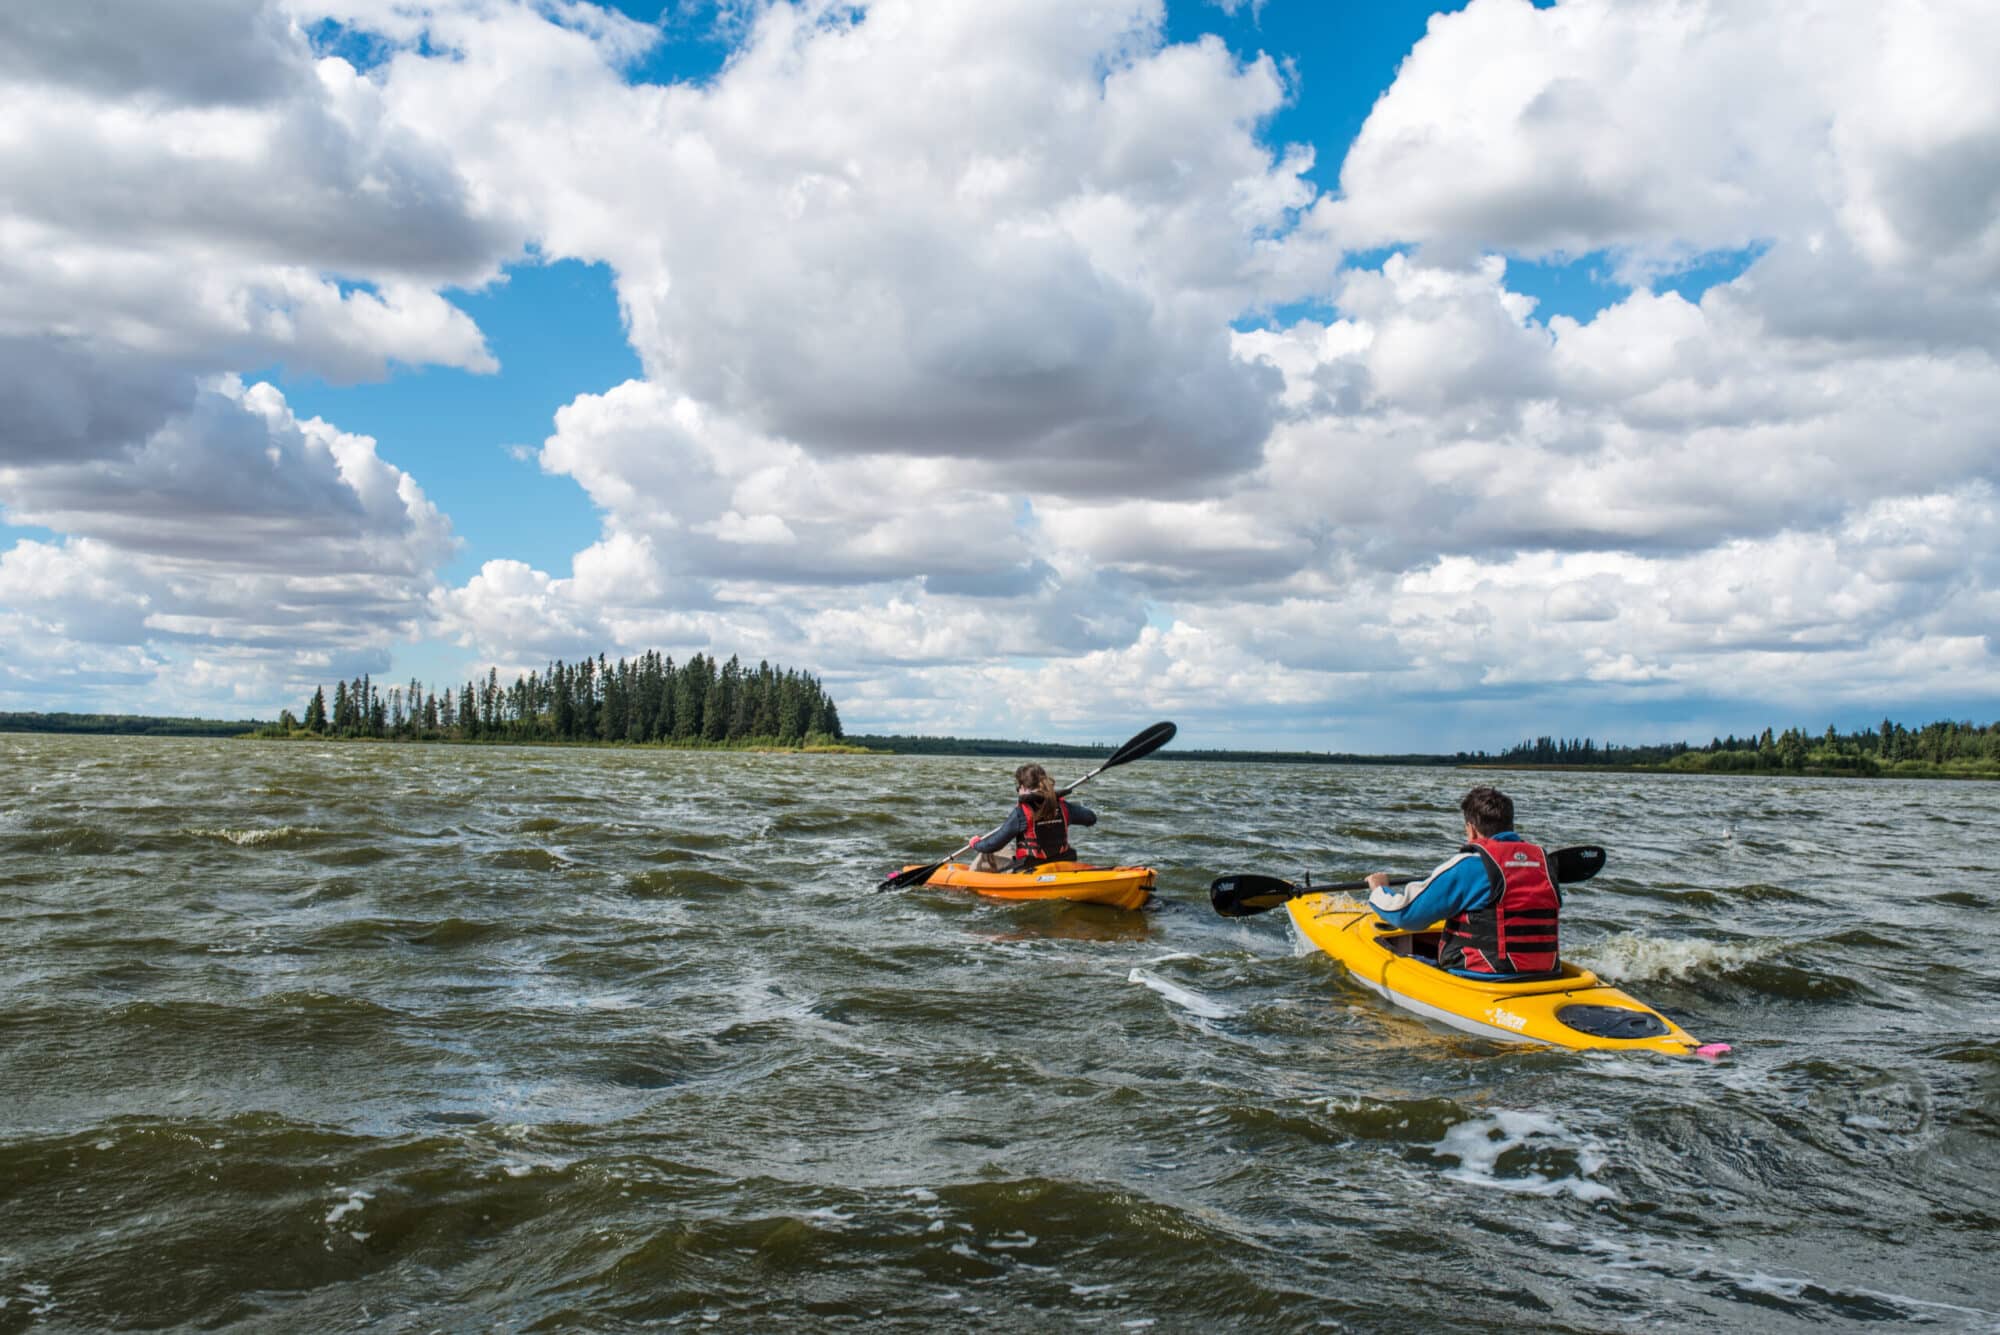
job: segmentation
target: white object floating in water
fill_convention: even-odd
[[[1163,979],[1141,968],[1134,967],[1129,973],[1127,981],[1141,984],[1157,992],[1170,1001],[1199,1016],[1214,1019],[1228,1018],[1234,1012],[1202,994]]]

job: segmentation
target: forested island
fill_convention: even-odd
[[[813,674],[761,663],[748,669],[734,656],[721,664],[699,652],[677,667],[670,656],[651,651],[631,660],[583,659],[572,665],[558,660],[503,684],[495,667],[486,676],[440,692],[416,680],[383,687],[366,675],[336,684],[331,699],[318,687],[300,717],[285,709],[277,723],[257,730],[264,737],[452,741],[648,744],[823,749],[842,745],[842,727],[836,704]]]

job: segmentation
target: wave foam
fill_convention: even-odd
[[[1726,943],[1687,939],[1650,938],[1624,932],[1600,940],[1569,956],[1576,962],[1609,979],[1621,981],[1656,979],[1683,980],[1691,975],[1727,973],[1763,959],[1781,948],[1784,942]]]
[[[1459,1159],[1459,1166],[1444,1173],[1450,1180],[1510,1192],[1543,1196],[1570,1195],[1585,1202],[1617,1198],[1612,1188],[1590,1180],[1607,1160],[1597,1147],[1574,1137],[1554,1119],[1540,1114],[1501,1110],[1489,1118],[1476,1119],[1454,1125],[1434,1147],[1434,1153]],[[1504,1176],[1500,1160],[1512,1155]],[[1572,1168],[1574,1172],[1557,1172],[1562,1168]]]
[[[279,844],[322,835],[325,831],[312,827],[279,826],[266,828],[234,830],[223,828],[192,828],[185,831],[189,836],[222,839],[240,847],[253,847],[268,844]]]

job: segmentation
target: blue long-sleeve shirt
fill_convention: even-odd
[[[1386,885],[1370,892],[1368,904],[1385,924],[1398,929],[1418,930],[1461,913],[1487,908],[1498,899],[1486,869],[1477,853],[1460,852],[1437,867],[1425,879],[1400,886]],[[1499,841],[1522,842],[1519,835],[1507,830],[1492,837]]]
[[[1027,822],[1021,804],[1017,801],[1005,823],[995,832],[971,845],[978,853],[993,853],[1027,833]],[[1089,826],[1097,823],[1098,818],[1092,810],[1072,800],[1065,799],[1071,826]]]
[[[1371,891],[1368,903],[1379,919],[1395,929],[1418,930],[1460,914],[1486,908],[1497,902],[1498,894],[1478,853],[1461,852],[1444,862],[1423,879],[1400,886],[1390,885]],[[1492,836],[1498,842],[1524,842],[1516,833],[1507,831]],[[1450,972],[1461,977],[1490,978],[1494,975],[1454,968]]]

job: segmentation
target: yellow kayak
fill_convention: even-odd
[[[1560,976],[1537,981],[1492,983],[1459,977],[1413,955],[1413,947],[1428,946],[1434,956],[1439,923],[1423,932],[1393,929],[1350,901],[1325,894],[1306,894],[1285,903],[1296,928],[1306,940],[1341,963],[1358,982],[1398,1006],[1467,1033],[1498,1040],[1541,1043],[1569,1049],[1638,1050],[1713,1058],[1728,1050],[1725,1044],[1703,1045],[1669,1019],[1575,964],[1564,963]]]
[[[927,880],[926,885],[969,890],[992,897],[1013,900],[1061,900],[1105,904],[1127,910],[1140,908],[1150,895],[1157,877],[1153,869],[1138,867],[1100,867],[1073,861],[1044,862],[1032,872],[978,872],[965,865],[945,863]]]

